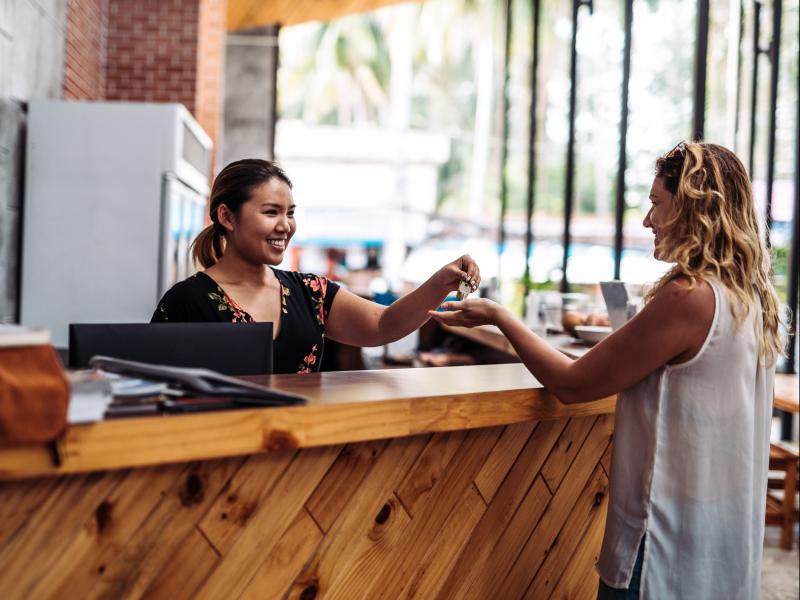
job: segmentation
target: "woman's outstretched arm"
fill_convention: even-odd
[[[714,293],[708,283],[700,283],[691,289],[685,282],[676,280],[665,286],[641,312],[623,327],[609,336],[578,360],[568,358],[534,333],[506,309],[490,301],[479,299],[448,303],[443,306],[450,312],[431,314],[436,320],[446,324],[472,326],[484,323],[492,323],[498,326],[513,346],[522,361],[539,381],[566,403],[587,402],[615,394],[633,385],[661,366],[671,362],[685,362],[700,350],[712,323],[715,309]]]
[[[476,290],[480,282],[480,273],[477,265],[471,257],[465,255],[444,266],[417,288],[386,307],[364,299],[344,289],[340,289],[333,302],[326,324],[326,337],[345,344],[356,346],[378,346],[401,338],[416,330],[430,318],[428,311],[439,306],[442,301],[451,291],[456,290],[461,282],[467,282],[472,290]]]

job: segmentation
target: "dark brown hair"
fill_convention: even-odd
[[[216,176],[211,189],[209,215],[212,223],[203,230],[191,244],[193,260],[205,269],[215,264],[224,253],[225,245],[225,229],[218,221],[218,207],[224,203],[233,214],[238,214],[242,205],[249,200],[253,189],[269,181],[273,178],[277,178],[292,187],[291,181],[281,168],[275,162],[259,159],[243,159],[229,164]]]

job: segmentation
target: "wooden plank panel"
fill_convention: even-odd
[[[36,511],[40,509],[42,504],[49,495],[55,492],[56,486],[63,485],[63,478],[40,478],[15,482],[0,482],[0,496],[2,500],[0,504],[0,548],[6,547],[17,532],[26,527],[28,521]]]
[[[289,596],[293,600],[303,600],[311,596],[309,590],[317,590],[328,581],[328,592],[322,595],[328,600],[350,600],[356,598],[371,598],[365,591],[374,583],[385,577],[387,565],[386,557],[392,554],[399,545],[409,526],[411,519],[396,496],[392,495],[383,505],[374,519],[370,520],[361,519],[369,524],[369,529],[355,538],[355,556],[340,557],[337,565],[331,570],[329,553],[325,572],[330,573],[326,580],[319,582],[314,579],[303,576],[297,580]]]
[[[585,572],[580,580],[575,592],[575,595],[569,600],[595,600],[597,597],[599,585],[599,576],[593,568]]]
[[[43,573],[32,593],[38,597],[79,598],[86,597],[98,575],[117,554],[160,501],[165,493],[186,470],[186,464],[127,471],[118,485],[106,496],[95,497],[97,508],[83,524],[78,533],[60,555],[55,563]]]
[[[271,491],[275,483],[285,471],[295,455],[295,451],[285,450],[265,455],[253,455],[247,458],[213,503],[197,526],[220,554],[225,555],[246,526],[259,504]]]
[[[458,565],[451,574],[446,586],[456,596],[467,593],[474,579],[482,569],[483,565],[495,551],[494,546],[501,537],[509,522],[527,495],[540,468],[567,422],[541,422],[529,439],[488,508],[472,537],[468,541]],[[522,545],[518,545],[511,558],[512,562]],[[549,501],[549,490],[545,499]],[[501,556],[506,549],[500,549]],[[532,531],[533,523],[527,531]],[[527,536],[520,541],[525,542]]]
[[[613,453],[613,448],[614,446],[612,437],[612,443],[610,443],[606,450],[601,458],[600,462],[609,478],[611,474],[611,464]]]
[[[595,421],[595,417],[572,418],[555,444],[542,469],[542,475],[550,490],[554,492],[559,486],[564,475],[574,459],[592,427]]]
[[[450,461],[459,449],[467,435],[467,431],[454,431],[434,434],[414,465],[396,491],[396,495],[408,513],[413,518],[418,506],[425,501],[433,488],[442,475]]]
[[[199,591],[198,598],[239,597],[264,560],[291,523],[299,510],[304,510],[303,506],[341,451],[341,445],[300,451],[263,502],[259,503],[249,520],[248,526],[242,531],[228,551],[223,553],[223,559]]]
[[[451,575],[439,598],[466,599],[482,600],[486,598],[496,597],[497,590],[505,574],[509,571],[540,519],[551,498],[550,492],[540,475],[535,480],[513,517],[494,545],[480,552],[485,556],[480,563],[471,564],[463,553],[459,560],[459,572],[466,576],[460,578],[454,577],[455,569]]]
[[[588,483],[581,493],[568,519],[548,549],[546,558],[525,595],[526,600],[534,600],[541,598],[549,598],[560,578],[574,578],[576,574],[568,572],[566,568],[579,544],[586,544],[584,539],[588,524],[600,519],[607,509],[608,480],[602,467],[598,463]]]
[[[410,433],[482,428],[504,425],[534,420],[552,420],[568,417],[582,417],[608,413],[614,410],[616,397],[605,398],[591,403],[562,404],[556,396],[545,390],[517,390],[494,395],[490,399],[484,394],[473,394],[448,398],[448,402],[443,402],[438,398],[419,398],[410,403]]]
[[[167,598],[171,600],[180,600],[193,598],[197,589],[202,585],[209,573],[213,571],[220,557],[213,547],[197,528],[193,528],[178,547],[176,552],[169,562],[169,568],[162,569],[143,594],[146,598]]]
[[[186,469],[167,491],[155,508],[122,548],[104,567],[87,598],[107,598],[138,597],[144,592],[163,570],[172,570],[171,561],[178,555],[178,550],[187,538],[197,522],[212,504],[214,500],[241,464],[242,458],[234,458],[188,464]]]
[[[14,577],[0,577],[0,598],[30,598],[33,589],[41,577],[62,554],[76,536],[80,534],[85,523],[95,514],[102,499],[123,480],[126,473],[121,471],[63,479],[45,500],[40,509],[32,516],[24,530],[24,535],[16,535],[0,552],[0,562],[5,573],[15,573]]]
[[[330,469],[306,503],[306,508],[323,532],[327,532],[363,479],[387,444],[386,440],[354,444],[349,444],[345,446]]]
[[[604,533],[608,506],[608,495],[603,500],[605,507],[599,510],[596,518],[590,523],[565,571],[565,575],[561,577],[551,597],[560,600],[572,600],[585,597],[581,592],[584,588],[590,588],[593,592],[587,597],[592,598],[596,597],[598,577],[594,568],[598,559]]]
[[[291,524],[272,550],[268,553],[264,562],[250,581],[244,591],[242,598],[246,599],[281,598],[287,593],[294,579],[314,553],[324,535],[306,510],[300,510]]]
[[[389,549],[395,546],[408,525],[410,518],[392,492],[400,483],[414,464],[429,441],[430,436],[417,436],[412,438],[392,440],[333,525],[313,558],[296,579],[289,593],[288,598],[301,598],[309,589],[320,595],[345,598],[380,576],[380,559]]]
[[[409,598],[434,598],[445,583],[445,579],[458,559],[460,553],[486,508],[485,502],[474,485],[469,487],[456,508],[452,511],[440,533],[435,539],[421,560],[415,566],[416,570],[410,579],[402,596]]]
[[[581,439],[579,424],[562,419],[449,434],[424,435],[342,447],[282,451],[265,455],[120,472],[113,480],[106,474],[51,479],[42,493],[33,481],[0,485],[0,503],[12,528],[14,515],[27,515],[28,523],[7,535],[8,543],[0,548],[0,573],[22,573],[23,584],[7,593],[6,578],[0,577],[0,597],[172,598],[209,597],[371,598],[375,597],[464,598],[577,597],[595,597],[598,581],[592,570],[602,534],[606,505],[595,506],[597,481],[607,481],[601,462],[610,455],[612,416],[599,417],[575,456],[568,442]],[[28,507],[21,512],[2,506],[9,498],[46,500],[40,509]],[[552,485],[561,481],[553,498],[544,477],[546,473]],[[15,549],[30,557],[23,565],[18,559]],[[406,498],[413,513],[407,513],[400,497]]]
[[[607,418],[599,417],[566,475],[562,480],[562,484],[556,492],[542,517],[503,583],[499,591],[499,597],[518,597],[526,590],[542,563],[550,546],[563,525],[567,521],[578,496],[585,486],[610,440],[611,432]]]
[[[539,422],[535,421],[528,421],[507,426],[503,432],[498,442],[481,470],[475,479],[475,484],[487,504],[491,502],[497,490],[530,437]]]
[[[386,564],[385,577],[376,582],[365,594],[374,597],[382,594],[388,597],[397,597],[402,595],[415,566],[423,557],[441,530],[452,510],[457,510],[457,506],[465,491],[479,471],[501,434],[503,428],[493,428],[470,431],[461,448],[425,502],[421,505],[417,515],[412,521],[399,545],[391,554],[391,561]]]

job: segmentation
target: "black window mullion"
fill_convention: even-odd
[[[693,140],[702,140],[704,136],[706,93],[706,81],[709,27],[710,0],[698,0],[697,21],[697,28],[695,48],[694,87],[694,113],[692,135]]]
[[[540,20],[541,8],[541,0],[532,0],[532,50],[531,73],[531,95],[529,117],[528,161],[526,211],[525,256],[525,269],[524,274],[525,296],[526,301],[530,291],[531,281],[530,265],[531,251],[533,240],[533,218],[535,203],[536,164],[535,146],[537,131],[537,100]],[[523,315],[527,314],[527,302],[523,302]]]
[[[505,10],[505,41],[502,80],[502,106],[501,139],[500,184],[500,209],[498,233],[498,264],[497,291],[499,297],[499,289],[501,278],[502,255],[505,249],[506,237],[505,222],[508,200],[508,187],[506,171],[508,152],[508,137],[509,91],[509,70],[512,27],[512,0],[506,0],[504,4]]]
[[[769,49],[769,55],[771,63],[770,78],[770,95],[767,166],[765,215],[767,242],[770,242],[772,223],[772,201],[775,167],[775,150],[777,119],[777,105],[781,35],[782,7],[782,0],[773,0],[772,21],[772,39]]]
[[[751,180],[755,179],[755,147],[757,128],[757,110],[759,65],[760,57],[763,52],[760,43],[760,28],[762,4],[760,1],[756,0],[753,5],[753,42],[752,49],[751,96],[751,107],[750,118],[748,166]]]
[[[569,292],[569,283],[567,279],[567,267],[571,242],[571,221],[574,199],[575,149],[575,128],[577,89],[577,40],[578,14],[581,6],[587,5],[591,13],[593,9],[592,0],[573,0],[570,70],[569,124],[567,152],[564,212],[563,252],[562,267],[562,277],[559,289],[563,292]]]
[[[620,279],[621,273],[621,259],[623,248],[623,236],[625,204],[625,195],[626,187],[625,174],[627,163],[627,144],[629,83],[631,67],[633,4],[633,0],[625,0],[625,9],[624,21],[625,37],[623,55],[623,77],[622,81],[619,152],[616,194],[615,219],[615,228],[614,279]]]

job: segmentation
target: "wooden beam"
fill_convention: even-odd
[[[373,11],[386,6],[406,2],[410,0],[228,0],[227,27],[228,31],[242,30],[265,25],[278,24],[282,26],[293,25],[310,21],[327,21],[351,14]]]

